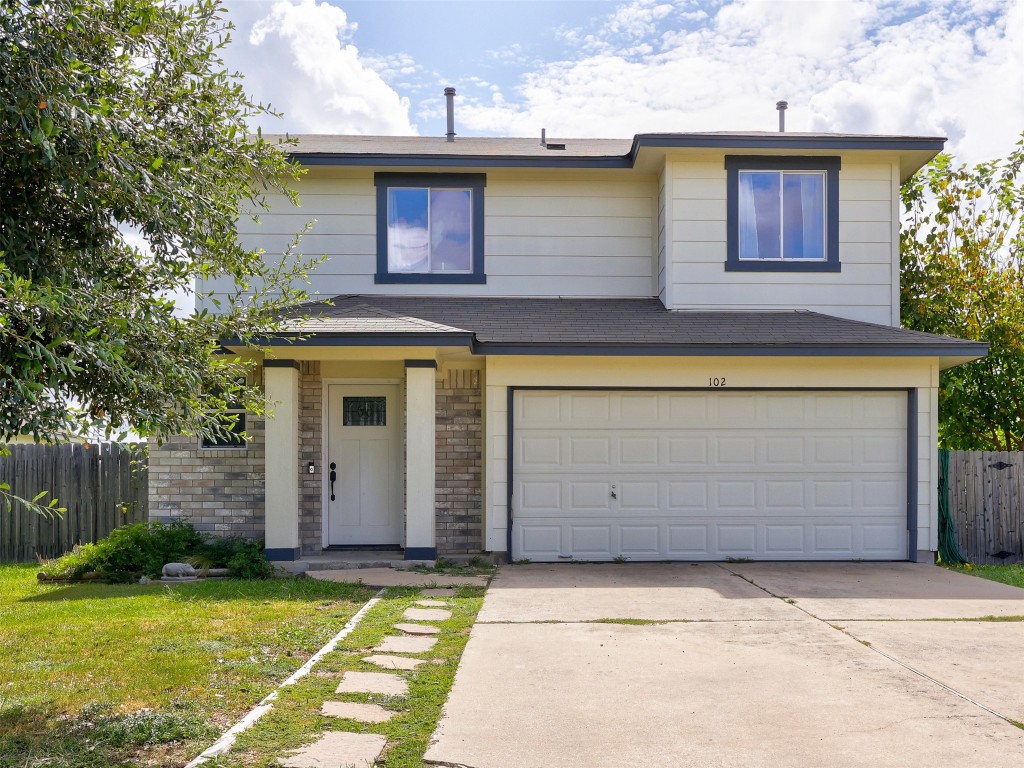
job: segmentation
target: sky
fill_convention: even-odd
[[[1007,155],[1024,131],[1024,0],[630,0],[459,0],[226,0],[228,17],[236,27],[225,57],[228,66],[243,74],[248,92],[284,114],[263,120],[260,127],[271,132],[441,136],[445,131],[444,86],[456,87],[456,133],[465,136],[538,136],[544,127],[549,138],[632,137],[635,133],[777,129],[776,100],[788,100],[787,130],[948,136],[947,150],[970,164]]]

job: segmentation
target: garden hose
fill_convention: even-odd
[[[949,449],[939,449],[939,482],[938,517],[938,549],[941,562],[956,565],[965,564],[969,562],[960,549],[956,540],[956,533],[950,512],[949,495]]]

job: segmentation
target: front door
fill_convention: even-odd
[[[397,548],[401,541],[401,469],[399,396],[397,385],[330,385],[328,403],[328,471],[324,474],[327,481],[328,545],[392,545]],[[330,483],[331,471],[335,472],[335,481]]]

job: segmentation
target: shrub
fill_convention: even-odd
[[[237,578],[248,579],[266,579],[272,577],[275,572],[274,566],[266,559],[261,542],[243,541],[238,550],[226,564],[231,575]]]
[[[139,523],[115,529],[104,539],[96,543],[77,546],[74,550],[47,566],[47,573],[53,577],[75,579],[89,572],[97,572],[103,580],[122,583],[133,581],[141,577],[160,578],[164,563],[194,561],[208,567],[228,567],[233,576],[244,578],[266,578],[273,575],[275,569],[264,557],[262,543],[241,539],[228,539],[205,536],[187,523],[177,520],[167,524],[158,522]]]

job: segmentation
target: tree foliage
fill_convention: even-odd
[[[252,363],[222,352],[221,339],[251,340],[276,328],[280,312],[306,298],[300,287],[308,265],[288,253],[273,259],[240,243],[235,229],[238,215],[258,216],[271,192],[285,192],[297,172],[281,146],[249,133],[246,124],[269,109],[246,96],[237,74],[227,71],[220,56],[231,29],[217,0],[176,3],[159,0],[0,0],[0,444],[22,434],[51,442],[98,429],[108,434],[127,423],[142,435],[222,434],[226,400],[241,400],[249,411],[263,412],[265,405],[259,390],[234,384]],[[175,312],[174,294],[188,292],[198,277],[219,279],[218,312]]]
[[[1006,159],[970,166],[956,165],[950,155],[939,155],[901,188],[905,214],[901,237],[901,314],[904,327],[986,342],[991,345],[987,358],[943,371],[940,381],[940,443],[946,448],[970,450],[1024,450],[1024,230],[1021,225],[1024,208],[1024,182],[1019,178],[1024,157],[1024,137]]]

